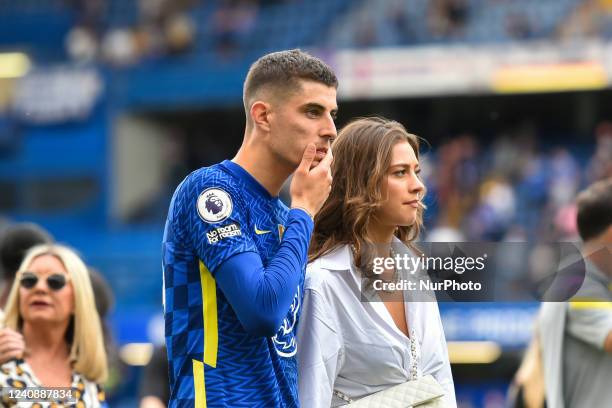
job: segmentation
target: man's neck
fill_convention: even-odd
[[[278,196],[282,186],[295,169],[290,168],[288,164],[281,162],[278,158],[273,156],[269,150],[264,148],[262,145],[258,145],[245,141],[232,161],[242,167],[262,185],[273,197]]]

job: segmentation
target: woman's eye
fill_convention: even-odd
[[[393,174],[399,176],[403,176],[407,173],[406,172],[405,170],[400,170],[398,171],[397,171]]]

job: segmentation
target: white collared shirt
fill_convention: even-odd
[[[305,408],[334,407],[347,404],[332,393],[336,390],[354,400],[410,380],[411,355],[410,340],[397,327],[383,302],[360,302],[361,280],[355,270],[348,244],[308,265],[307,270],[303,308],[298,326],[298,376],[300,405]],[[454,387],[446,343],[437,303],[433,302],[404,302],[408,326],[416,338],[417,371],[419,376],[431,374],[446,391],[445,402],[450,407],[456,407]]]

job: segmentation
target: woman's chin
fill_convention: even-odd
[[[398,227],[410,227],[414,225],[416,221],[416,217],[409,217],[411,218],[407,218],[400,220],[397,224]]]
[[[38,311],[31,313],[25,319],[24,317],[24,322],[34,325],[41,324],[48,324],[57,321],[57,318],[53,314],[46,311]]]

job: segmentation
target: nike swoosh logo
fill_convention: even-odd
[[[255,233],[258,235],[266,234],[272,232],[269,230],[259,230],[255,224],[254,230],[255,228]]]

